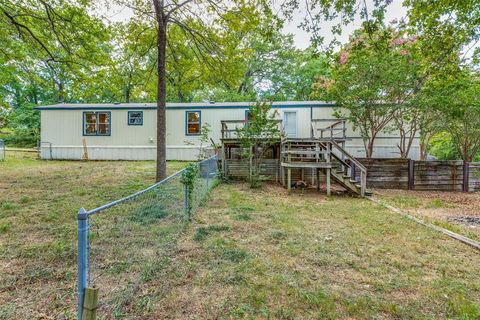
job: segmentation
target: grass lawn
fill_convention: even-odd
[[[480,262],[479,252],[438,233],[416,224],[367,200],[345,197],[326,197],[315,192],[304,194],[295,193],[290,195],[280,186],[268,186],[260,191],[253,191],[244,184],[223,184],[214,191],[206,207],[200,210],[179,244],[178,252],[169,271],[145,288],[144,295],[156,298],[154,306],[143,314],[154,319],[408,319],[478,319],[480,315],[480,278],[477,273]]]
[[[135,210],[141,215],[131,216],[121,212],[96,218],[92,241],[94,276],[98,276],[101,295],[99,318],[150,319],[449,319],[479,319],[480,279],[478,273],[480,254],[471,248],[417,224],[367,200],[342,196],[327,197],[314,191],[288,194],[281,186],[266,185],[263,190],[252,190],[245,184],[220,184],[184,231],[172,259],[145,266],[142,257],[159,256],[155,244],[172,235],[169,224],[157,227],[150,222],[165,218],[145,216],[141,210]],[[154,181],[154,162],[100,162],[38,161],[30,153],[7,153],[7,161],[0,163],[0,319],[71,319],[75,317],[76,241],[76,213],[81,206],[90,209],[148,186]],[[132,296],[123,291],[125,283],[130,284],[132,279],[125,275],[130,272],[143,281]],[[178,171],[185,163],[169,163],[169,172]],[[108,297],[121,297],[112,308]],[[117,215],[122,218],[125,223],[118,224]],[[103,255],[108,250],[116,255]],[[129,249],[117,252],[121,247]]]
[[[122,161],[92,161],[88,162],[72,161],[48,161],[36,160],[36,153],[18,152],[7,152],[7,158],[5,162],[0,161],[0,319],[74,318],[75,298],[74,288],[76,276],[76,215],[80,207],[91,209],[130,194],[154,183],[155,165],[153,161],[132,162]],[[181,162],[168,162],[168,169],[171,174],[186,165]]]

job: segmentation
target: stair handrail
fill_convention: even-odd
[[[336,142],[333,140],[330,142],[340,151],[352,162],[363,171],[367,171],[366,167],[357,159],[350,154],[341,146]]]
[[[356,167],[360,168],[361,172],[360,176],[360,180],[361,196],[365,196],[366,190],[367,169],[366,168],[361,162],[347,152],[345,149],[332,139],[330,142],[334,146],[348,158],[351,162],[355,164]],[[355,176],[351,178],[355,179]]]

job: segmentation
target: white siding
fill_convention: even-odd
[[[83,136],[83,112],[90,110],[84,108],[77,110],[41,110],[41,122],[42,158],[50,159],[50,147],[48,143],[52,144],[51,154],[53,159],[73,159],[80,160],[83,152],[82,139],[86,140],[89,158],[93,160],[156,160],[156,110],[148,109],[143,109],[143,126],[128,126],[127,121],[127,114],[129,110],[137,110],[122,107],[121,111],[117,109],[104,110],[111,112],[111,136]],[[199,136],[186,135],[186,108],[167,108],[167,160],[194,160],[198,154]],[[210,124],[212,130],[210,135],[213,141],[219,144],[221,136],[221,120],[244,120],[247,107],[241,108],[203,107],[189,108],[188,111],[201,110],[201,125]],[[297,138],[310,138],[311,128],[310,118],[312,113],[314,119],[324,118],[333,118],[333,108],[325,106],[317,107],[298,107],[285,105],[279,108],[272,108],[278,112],[277,119],[283,119],[283,113],[287,111],[297,111]],[[397,138],[395,133],[384,133],[376,142],[374,157],[398,157]],[[362,140],[357,132],[353,131],[352,126],[347,125],[347,135],[350,139],[346,143],[346,149],[355,156],[363,157],[365,154]],[[412,146],[411,157],[417,160],[419,153],[418,140]]]

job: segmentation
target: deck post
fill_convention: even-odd
[[[287,182],[288,186],[287,187],[289,192],[291,189],[291,170],[290,166],[287,170]]]
[[[316,170],[317,186],[317,190],[320,190],[320,169],[316,168],[318,169],[314,169]]]
[[[366,172],[362,170],[361,173],[361,196],[364,197],[365,197],[366,191],[366,183],[367,177]]]
[[[250,182],[252,180],[253,164],[253,154],[254,150],[252,145],[250,148],[249,168],[249,178]]]
[[[289,192],[291,189],[291,169],[292,168],[288,167],[287,172],[287,183],[288,185],[287,188]],[[289,160],[287,161],[290,165],[291,161],[291,155],[292,154],[288,153],[287,159]],[[288,143],[288,151],[290,152],[291,148],[291,145],[289,141]]]
[[[226,168],[225,151],[225,144],[222,140],[222,149],[221,147],[222,153],[222,159],[221,157],[222,169],[223,175],[225,178],[226,174]]]
[[[326,171],[327,172],[326,177],[327,196],[330,196],[331,194],[331,168],[327,168]]]
[[[330,196],[331,194],[331,169],[329,166],[326,170],[326,182],[327,192],[327,196]],[[329,164],[331,164],[331,157],[332,147],[331,143],[328,142],[326,146],[327,146],[326,162]]]

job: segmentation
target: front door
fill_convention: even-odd
[[[284,114],[283,121],[283,125],[285,133],[287,137],[296,137],[297,135],[297,115],[296,111],[285,111]]]

